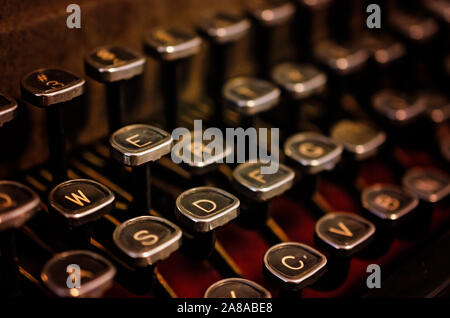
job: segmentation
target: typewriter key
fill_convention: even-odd
[[[320,42],[315,49],[315,53],[317,60],[334,73],[341,76],[349,75],[363,68],[369,57],[368,51],[356,43],[345,44],[339,44],[329,41]]]
[[[293,19],[295,12],[295,5],[289,1],[281,0],[253,0],[248,2],[247,7],[248,14],[253,21],[256,27],[256,32],[255,54],[258,64],[258,74],[264,78],[268,77],[273,61],[273,49],[275,42],[276,31],[278,27],[287,24]]]
[[[281,111],[283,118],[279,122],[279,126],[285,126],[285,130],[292,133],[298,131],[298,127],[303,124],[303,117],[310,117],[304,115],[304,103],[314,103],[315,112],[327,113],[331,116],[329,109],[326,109],[323,99],[323,94],[326,88],[327,80],[326,74],[309,64],[281,63],[275,67],[272,71],[271,77],[274,83],[278,85],[282,90],[284,94],[284,100]],[[274,112],[268,115],[276,119],[277,114]],[[321,117],[325,117],[324,113]]]
[[[180,98],[180,81],[181,67],[180,63],[193,56],[199,52],[201,48],[201,39],[196,35],[188,31],[182,29],[168,28],[157,28],[150,33],[144,40],[144,47],[147,53],[156,58],[162,61],[162,77],[166,116],[168,121],[167,128],[170,130],[177,128],[177,114],[179,110]]]
[[[351,257],[367,247],[373,242],[375,231],[375,226],[369,221],[353,213],[341,212],[331,212],[323,216],[316,222],[315,229],[315,240],[319,246],[328,252],[327,258],[328,260],[328,270],[320,287],[324,289],[333,289],[340,285],[347,277],[350,265]]]
[[[209,94],[214,103],[214,120],[217,125],[222,124],[223,107],[221,103],[222,95],[222,89],[224,85],[229,67],[229,51],[232,45],[248,33],[250,26],[250,21],[244,17],[230,12],[220,11],[203,16],[197,24],[197,31],[210,42],[210,68],[208,80],[208,88]]]
[[[84,92],[85,80],[63,70],[55,69],[40,69],[30,73],[23,78],[21,82],[21,91],[23,100],[35,106],[45,108],[47,117],[48,142],[49,146],[53,176],[52,182],[56,184],[67,179],[67,172],[64,126],[62,108],[67,103],[72,102],[77,97],[81,96]]]
[[[181,246],[182,232],[177,226],[163,218],[151,216],[140,216],[126,221],[116,228],[113,234],[114,241],[117,246],[130,260],[135,266],[142,267],[153,266],[158,262],[167,258]]]
[[[352,155],[354,160],[358,161],[366,159],[375,155],[386,139],[386,134],[383,132],[363,122],[347,120],[342,120],[334,125],[331,130],[331,137],[337,142],[343,145],[345,151]]]
[[[148,125],[136,124],[123,127],[114,133],[110,138],[111,155],[116,160],[123,165],[132,167],[133,207],[134,212],[143,213],[150,211],[151,207],[151,163],[159,159],[170,152],[172,148],[172,138],[170,134],[158,128]]]
[[[41,273],[41,279],[50,291],[58,297],[75,298],[96,298],[101,296],[112,287],[114,277],[116,273],[115,267],[107,260],[98,254],[89,251],[77,250],[60,253],[52,257],[44,266]]]
[[[422,200],[427,202],[434,203],[445,199],[450,192],[450,180],[447,174],[436,169],[426,168],[414,168],[409,170],[408,170],[403,178],[403,186],[410,191],[418,196]]]
[[[411,42],[427,42],[438,32],[439,28],[438,24],[432,18],[418,14],[396,9],[388,17],[388,22],[393,29],[403,38]]]
[[[0,93],[0,128],[4,124],[12,120],[13,120],[16,115],[17,109],[18,106],[16,101]]]
[[[366,92],[370,95],[373,95],[375,89],[382,87],[395,87],[400,88],[404,81],[405,57],[407,53],[406,46],[400,41],[385,33],[379,34],[377,31],[364,34],[362,41],[364,48],[368,51],[370,56],[369,67],[369,74]]]
[[[304,244],[292,242],[288,242],[275,245],[268,249],[264,255],[263,260],[263,273],[267,279],[274,282],[279,286],[281,291],[280,296],[300,296],[301,290],[317,281],[324,273],[326,268],[327,260],[323,254],[312,248]]]
[[[88,54],[85,58],[85,73],[98,82],[106,83],[107,100],[107,104],[110,122],[109,127],[111,133],[123,126],[126,120],[125,115],[126,98],[125,93],[125,81],[129,80],[144,73],[145,60],[141,55],[126,48],[115,46],[105,46],[97,48]]]
[[[249,280],[244,279],[240,278],[227,278],[229,279],[224,279],[215,283],[208,288],[204,294],[204,298],[271,298],[270,292],[263,287]]]
[[[179,195],[176,201],[175,214],[175,219],[179,222],[183,229],[184,239],[183,249],[187,254],[202,258],[207,257],[213,251],[215,242],[215,233],[213,230],[226,224],[237,217],[239,213],[240,201],[233,195],[223,190],[212,187],[196,187],[188,190]]]
[[[242,128],[246,129],[254,126],[253,116],[259,113],[265,112],[277,105],[280,97],[280,91],[277,87],[266,81],[254,78],[246,77],[238,77],[228,81],[223,88],[223,99],[226,106],[240,114],[242,116],[241,123]]]
[[[20,277],[15,259],[16,257],[15,229],[19,228],[27,222],[40,208],[40,199],[34,192],[27,187],[19,183],[12,181],[0,181],[0,296],[13,296],[18,290]]]
[[[365,71],[369,57],[369,53],[365,48],[362,43],[355,41],[343,43],[338,43],[326,40],[317,44],[314,49],[315,58],[327,71],[329,79],[329,89],[330,93],[329,100],[334,102],[338,101],[340,107],[344,107],[342,98],[347,95],[355,97],[358,104],[363,105],[366,97],[365,94],[367,89],[364,85],[366,82],[365,75]]]
[[[386,141],[386,134],[382,131],[369,124],[362,121],[350,120],[342,120],[333,125],[330,134],[332,139],[341,144],[342,144],[345,150],[342,162],[340,168],[335,170],[336,179],[348,185],[351,190],[355,190],[355,184],[362,162],[375,156]],[[357,195],[359,198],[359,193]]]
[[[297,164],[304,173],[313,175],[325,170],[330,170],[334,168],[336,164],[340,161],[343,150],[343,146],[330,138],[320,134],[312,132],[306,132],[293,135],[287,139],[284,145],[284,153],[290,160]]]
[[[190,131],[189,135],[180,137],[179,141],[173,145],[172,158],[175,162],[179,163],[182,168],[193,175],[192,182],[202,182],[201,178],[194,179],[199,176],[203,176],[208,173],[217,169],[219,162],[224,162],[227,157],[233,153],[232,147],[226,143],[226,141],[215,135],[213,144],[223,145],[223,147],[214,147],[210,145],[210,143],[204,140],[204,130],[199,131]],[[184,138],[190,138],[186,141]]]
[[[333,212],[325,215],[316,222],[315,229],[315,234],[319,240],[327,250],[338,256],[350,257],[365,248],[372,241],[375,231],[375,226],[369,221],[353,213],[341,212]]]
[[[310,208],[320,214],[324,211],[321,206],[317,205],[315,200],[310,199],[315,197],[318,177],[320,173],[333,170],[341,158],[343,151],[343,146],[330,138],[314,132],[305,132],[296,134],[288,138],[284,145],[284,154],[286,155],[289,165],[296,168],[296,182],[290,194],[303,198],[310,204]]]
[[[398,186],[389,184],[375,184],[375,185],[365,188],[361,196],[362,205],[370,215],[375,216],[376,220],[386,222],[392,225],[396,225],[401,220],[405,219],[409,214],[415,210],[418,205],[418,200],[416,196],[410,192]]]
[[[268,173],[264,174],[261,172],[269,167],[262,168],[266,165],[258,161],[259,162],[248,162],[241,164],[234,169],[232,182],[234,187],[244,198],[241,210],[247,210],[241,214],[240,219],[243,224],[252,227],[258,227],[266,223],[269,213],[269,205],[271,199],[282,194],[293,186],[295,174],[293,170],[283,164],[279,164],[278,170],[274,173]]]
[[[296,0],[297,9],[293,27],[293,41],[296,46],[299,58],[302,62],[311,60],[313,54],[312,49],[315,43],[323,37],[323,33],[329,31],[321,27],[317,27],[323,25],[330,14],[330,8],[333,0],[317,0],[313,1],[307,0]]]
[[[372,98],[372,106],[375,111],[387,120],[396,125],[404,125],[416,120],[419,116],[425,112],[426,107],[426,103],[424,98],[420,96],[414,96],[411,94],[406,94],[385,89],[376,93]]]
[[[61,215],[70,227],[76,227],[97,220],[113,209],[115,202],[115,196],[111,191],[101,184],[95,181],[86,179],[75,179],[61,183],[52,190],[49,195],[49,203],[52,208]]]

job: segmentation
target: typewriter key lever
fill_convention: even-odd
[[[295,6],[291,1],[279,0],[275,1],[271,0],[254,0],[249,1],[247,10],[249,15],[256,25],[256,45],[258,64],[258,69],[260,76],[267,77],[272,65],[273,59],[272,52],[273,54],[275,31],[277,27],[288,23],[293,19],[295,12]]]
[[[0,93],[0,127],[1,127],[6,123],[14,119],[15,116],[17,111],[17,106],[18,108],[17,102],[11,98],[4,95]]]
[[[120,163],[126,166],[132,167],[133,207],[134,212],[147,213],[151,208],[151,163],[159,159],[170,152],[172,147],[172,136],[168,133],[158,128],[148,125],[136,124],[123,127],[114,133],[110,138],[111,156]]]
[[[175,217],[184,230],[183,232],[185,236],[183,247],[187,254],[202,258],[207,257],[213,251],[215,244],[215,233],[213,230],[226,224],[237,217],[239,212],[240,201],[233,195],[223,190],[212,187],[196,187],[188,190],[179,195],[176,201],[175,213]]]
[[[188,31],[171,28],[157,28],[150,33],[144,40],[144,46],[147,53],[152,56],[162,61],[163,90],[164,96],[167,125],[167,129],[171,131],[177,127],[177,115],[179,110],[180,98],[180,87],[181,63],[199,52],[201,47],[201,41],[200,37]]]
[[[262,174],[262,168],[265,164],[259,162],[248,162],[241,164],[234,169],[232,182],[235,189],[245,197],[242,211],[246,205],[247,211],[241,214],[241,219],[245,225],[260,226],[266,222],[269,216],[269,205],[271,199],[282,194],[293,186],[295,174],[292,169],[280,163],[278,169],[275,173]]]
[[[0,296],[12,296],[18,286],[19,280],[19,273],[15,262],[16,250],[14,235],[14,231],[26,223],[40,208],[40,199],[31,189],[19,183],[11,181],[0,181]]]
[[[101,296],[112,287],[116,269],[107,259],[93,252],[81,250],[74,250],[61,253],[54,256],[44,265],[41,274],[41,279],[50,291],[58,297],[73,298],[96,298]]]
[[[95,80],[106,85],[107,99],[107,105],[109,116],[109,129],[111,133],[123,126],[125,122],[124,113],[126,104],[125,87],[125,81],[129,80],[144,73],[145,60],[141,55],[126,48],[115,46],[103,46],[95,49],[85,57],[85,70],[86,74]]]
[[[72,102],[77,97],[81,96],[84,92],[85,80],[74,75],[66,71],[57,69],[40,69],[30,73],[23,78],[21,82],[21,91],[23,100],[35,106],[46,109],[47,121],[48,139],[51,161],[51,166],[53,170],[53,183],[57,184],[67,178],[66,166],[66,157],[65,140],[63,116],[63,108],[66,103]]]
[[[236,42],[248,33],[250,26],[250,21],[244,17],[228,12],[219,11],[201,18],[197,25],[198,32],[210,42],[211,60],[211,76],[208,82],[211,86],[209,88],[210,92],[210,96],[213,100],[215,107],[215,120],[218,124],[222,122],[222,115],[223,109],[220,103],[222,95],[222,89],[226,79],[226,72],[229,67],[228,58],[228,52],[232,44]]]

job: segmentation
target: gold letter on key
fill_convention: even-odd
[[[147,246],[152,245],[158,242],[158,236],[151,234],[146,230],[142,230],[137,232],[133,235],[133,237],[136,241],[140,241],[141,244]]]
[[[215,203],[216,202],[214,202],[210,200],[204,199],[200,199],[202,200],[198,200],[192,203],[193,205],[207,213],[209,213],[213,212],[216,208],[217,207]],[[200,203],[207,203],[211,204],[212,207],[209,209],[207,209],[201,206]]]
[[[301,270],[304,266],[304,264],[302,260],[299,261],[299,265],[300,264],[298,267],[294,267],[290,265],[287,264],[286,260],[289,259],[295,259],[295,257],[293,256],[284,256],[281,261],[283,265],[290,269],[295,270]]]
[[[140,140],[133,140],[139,137],[139,134],[137,134],[135,135],[130,137],[126,139],[126,141],[135,146],[139,148],[141,148],[151,144],[151,141],[148,142],[144,144],[139,144]]]
[[[84,203],[81,201],[83,201],[86,203],[90,204],[91,202],[85,195],[81,190],[77,190],[80,195],[75,194],[77,193],[71,193],[72,198],[66,195],[65,198],[78,205],[82,207],[84,206]]]

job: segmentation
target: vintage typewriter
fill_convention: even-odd
[[[450,2],[445,0],[402,1],[300,0],[209,1],[205,0],[137,0],[19,1],[0,0],[0,146],[0,288],[2,297],[94,297],[219,298],[448,297],[450,277],[450,212],[448,203],[450,146],[449,103],[450,52],[449,47]],[[259,132],[266,128],[267,139],[255,148],[280,164],[275,172],[263,173],[270,163],[247,153],[238,161],[237,153],[245,149],[225,143],[227,127]],[[221,131],[224,138],[213,138],[224,147],[212,148],[204,133]],[[255,145],[250,133],[243,138],[249,150]],[[175,131],[183,126],[185,131],[176,138]],[[184,142],[184,151],[174,152]]]

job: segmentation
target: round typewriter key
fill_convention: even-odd
[[[177,226],[163,218],[151,216],[143,216],[131,219],[123,223],[114,230],[113,237],[114,241],[121,251],[129,257],[136,266],[143,267],[154,265],[158,262],[169,257],[174,252],[179,248],[181,244],[182,232]]]
[[[16,256],[15,230],[25,224],[40,208],[40,199],[31,189],[19,183],[12,181],[0,181],[0,296],[12,296],[17,291],[19,283],[20,277],[15,260]]]
[[[349,257],[360,251],[370,243],[374,236],[375,230],[375,226],[369,221],[359,216],[352,213],[342,212],[333,212],[325,215],[316,222],[315,229],[315,233],[317,237],[329,251],[338,256],[342,256]]]
[[[255,54],[258,64],[258,71],[260,76],[267,77],[272,65],[275,42],[278,27],[288,23],[293,19],[295,12],[295,5],[291,2],[284,0],[253,0],[248,2],[247,7],[247,12],[255,24],[256,28],[255,34],[256,32]]]
[[[236,197],[225,191],[214,187],[196,187],[188,190],[179,195],[176,201],[175,214],[175,218],[182,225],[185,238],[183,246],[183,250],[188,254],[201,258],[207,256],[212,252],[215,245],[215,234],[214,229],[224,225],[237,217],[239,213],[240,202]]]
[[[230,12],[220,11],[205,16],[200,19],[197,25],[199,33],[216,43],[222,44],[236,41],[246,35],[250,27],[250,23],[248,19]]]
[[[280,126],[287,126],[284,128],[291,132],[297,132],[299,126],[304,125],[303,121],[307,120],[307,104],[312,104],[314,109],[314,113],[323,113],[322,117],[326,117],[325,113],[331,115],[329,109],[326,109],[323,99],[323,94],[326,88],[327,80],[326,74],[309,64],[281,63],[272,70],[271,77],[274,83],[276,83],[283,91],[285,98],[281,112],[273,112],[269,114],[271,120],[276,120]],[[277,119],[281,114],[282,118],[278,120]]]
[[[439,39],[439,25],[435,20],[421,10],[411,10],[393,9],[387,16],[387,23],[394,32],[408,45],[407,66],[402,74],[403,78],[407,78],[406,84],[408,89],[414,90],[423,87],[427,87],[436,77],[435,71],[440,71],[442,67],[440,64],[442,55],[441,52],[446,51],[439,42],[445,43],[446,39]]]
[[[140,75],[144,72],[145,60],[140,54],[123,47],[115,46],[104,46],[95,49],[85,57],[85,73],[97,81],[106,84],[107,96],[107,103],[110,121],[109,128],[112,132],[122,127],[125,121],[124,115],[126,103],[125,88],[125,81]]]
[[[101,297],[105,292],[111,288],[116,271],[113,265],[107,260],[101,256],[89,251],[75,250],[61,253],[56,255],[47,262],[43,268],[41,274],[41,278],[44,283],[55,295],[60,297],[87,298],[92,298]]]
[[[329,84],[329,100],[334,102],[338,101],[340,107],[344,107],[342,98],[348,94],[353,97],[361,104],[365,101],[365,93],[367,89],[363,84],[366,80],[365,72],[369,56],[368,52],[361,43],[356,41],[345,43],[338,43],[330,41],[322,41],[316,45],[314,51],[316,60],[324,66],[328,70]]]
[[[331,130],[331,137],[335,140],[343,145],[345,150],[352,155],[357,161],[367,159],[367,158],[375,155],[380,147],[386,141],[386,134],[382,131],[375,128],[363,122],[347,120],[342,120],[333,126]]]
[[[426,109],[426,104],[423,98],[412,96],[389,90],[381,90],[372,97],[372,106],[375,111],[394,124],[403,124],[408,123],[418,118]]]
[[[40,209],[40,199],[31,189],[17,182],[11,181],[0,181],[0,231],[4,231],[12,228],[16,228],[20,227]]]
[[[329,41],[325,41],[320,43],[315,49],[316,58],[324,65],[337,75],[347,75],[355,72],[363,68],[369,57],[368,51],[355,43],[351,43],[347,45],[342,45]]]
[[[336,179],[347,184],[351,190],[355,189],[355,183],[361,166],[361,162],[374,157],[385,142],[386,140],[386,134],[382,131],[367,123],[361,121],[349,120],[341,120],[332,126],[330,135],[333,140],[343,145],[345,152],[340,168],[336,173]],[[359,190],[356,195],[359,197]]]
[[[248,9],[248,13],[260,24],[264,26],[271,27],[286,23],[292,19],[295,12],[295,6],[290,2],[283,0],[254,0],[247,3]]]
[[[4,124],[14,119],[15,115],[16,115],[17,109],[18,106],[16,101],[11,98],[4,95],[0,93],[0,128]]]
[[[270,292],[263,287],[249,280],[244,279],[240,278],[227,278],[229,279],[224,279],[215,283],[208,288],[204,294],[204,298],[271,298]]]
[[[326,289],[333,289],[342,284],[347,278],[350,267],[351,257],[355,254],[366,248],[374,240],[375,227],[371,222],[359,216],[352,213],[342,212],[331,212],[323,216],[316,222],[315,229],[315,238],[319,246],[320,246],[329,253],[328,260],[328,270],[319,288]]]
[[[399,87],[403,85],[404,79],[405,57],[407,52],[406,47],[403,43],[387,34],[381,34],[377,33],[365,33],[362,41],[364,48],[370,53],[369,70],[370,78],[368,78],[369,84],[366,90],[369,96],[373,94],[375,89],[381,87]]]
[[[265,223],[269,215],[269,205],[271,199],[282,194],[293,186],[295,174],[293,170],[283,164],[279,164],[278,169],[274,172],[266,165],[258,161],[259,162],[248,162],[241,164],[234,169],[232,182],[235,189],[245,197],[243,206],[247,206],[246,207],[246,213],[242,213],[240,218],[243,223],[254,227]],[[242,206],[241,210],[245,210]]]
[[[97,220],[113,209],[115,202],[115,196],[110,190],[101,184],[95,181],[86,179],[75,179],[61,183],[52,190],[49,195],[49,203],[52,208],[63,216],[70,227],[75,227]]]
[[[228,81],[223,88],[223,99],[226,106],[240,114],[242,116],[241,121],[241,126],[245,129],[255,126],[253,119],[253,116],[259,113],[265,112],[277,105],[280,97],[280,90],[272,84],[266,81],[254,78],[246,77],[238,77]]]
[[[277,283],[282,291],[294,291],[298,294],[300,290],[316,282],[324,273],[326,268],[327,260],[325,256],[316,250],[304,244],[292,242],[276,244],[267,250],[263,258],[263,271],[265,276],[268,279]]]
[[[21,80],[21,91],[23,100],[33,105],[46,109],[47,121],[48,139],[51,161],[51,166],[53,170],[53,183],[58,183],[66,179],[66,157],[64,127],[62,109],[64,104],[72,101],[84,93],[85,80],[78,77],[66,71],[57,69],[39,69],[28,74]]]
[[[233,195],[223,190],[212,187],[197,187],[184,192],[177,198],[175,214],[178,220],[192,231],[197,232],[208,232],[220,226],[224,225],[238,216],[240,201]]]
[[[445,199],[450,192],[450,180],[448,175],[436,169],[426,168],[414,168],[406,172],[403,178],[403,186],[410,191],[418,196],[422,200],[433,203]]]
[[[287,157],[294,162],[307,174],[316,174],[325,170],[332,170],[341,158],[343,147],[342,145],[323,135],[312,132],[305,132],[303,133],[299,133],[288,138],[284,145],[284,152]]]
[[[224,110],[221,102],[222,98],[222,89],[224,85],[229,67],[229,52],[232,45],[248,33],[250,26],[250,21],[244,17],[230,12],[222,11],[218,11],[211,14],[208,14],[202,17],[197,24],[197,31],[210,42],[210,66],[209,75],[207,79],[208,87],[208,92],[214,103],[214,120],[218,126],[223,122],[222,118]]]
[[[115,132],[110,138],[111,153],[112,157],[120,163],[132,167],[133,203],[133,209],[137,212],[149,211],[151,207],[151,163],[159,159],[170,152],[172,147],[172,138],[170,134],[158,128],[148,125],[137,124],[124,127]]]
[[[415,209],[418,205],[418,200],[416,196],[400,187],[392,184],[375,184],[375,185],[365,188],[361,197],[363,207],[373,215],[380,219],[393,223],[405,217]]]
[[[399,34],[405,39],[412,42],[427,42],[437,33],[439,29],[438,25],[432,18],[418,14],[414,14],[401,10],[395,10],[395,12],[389,15],[388,22],[395,31]]]
[[[179,163],[182,167],[184,169],[196,176],[204,175],[218,168],[218,162],[224,162],[226,157],[227,157],[233,153],[232,147],[226,143],[223,139],[218,136],[214,136],[214,144],[224,145],[224,147],[212,147],[209,142],[205,141],[203,137],[205,134],[204,130],[198,131],[194,130],[185,135],[180,136],[179,141],[173,145],[172,160],[177,163]]]
[[[162,61],[162,79],[166,116],[168,121],[167,126],[170,130],[177,128],[177,115],[179,110],[180,98],[180,85],[181,63],[188,58],[193,56],[199,52],[201,48],[201,39],[195,34],[189,31],[183,29],[169,28],[155,28],[144,40],[144,47],[147,53]]]
[[[238,77],[228,81],[224,87],[223,94],[225,101],[230,108],[243,115],[250,116],[266,111],[276,105],[279,99],[280,91],[277,87],[266,81],[254,78],[242,77]]]
[[[322,72],[312,65],[306,64],[282,63],[274,68],[272,72],[272,80],[278,85],[292,98],[296,100],[301,100],[320,93],[324,91],[327,82],[327,78],[326,74]]]
[[[315,194],[317,181],[319,173],[332,170],[341,159],[343,149],[342,145],[323,135],[313,132],[306,132],[296,134],[288,138],[284,145],[284,152],[288,160],[292,166],[297,168],[296,174],[301,175],[300,180],[294,186],[296,198],[299,195],[309,201]],[[311,206],[314,210],[318,207],[314,204]]]

